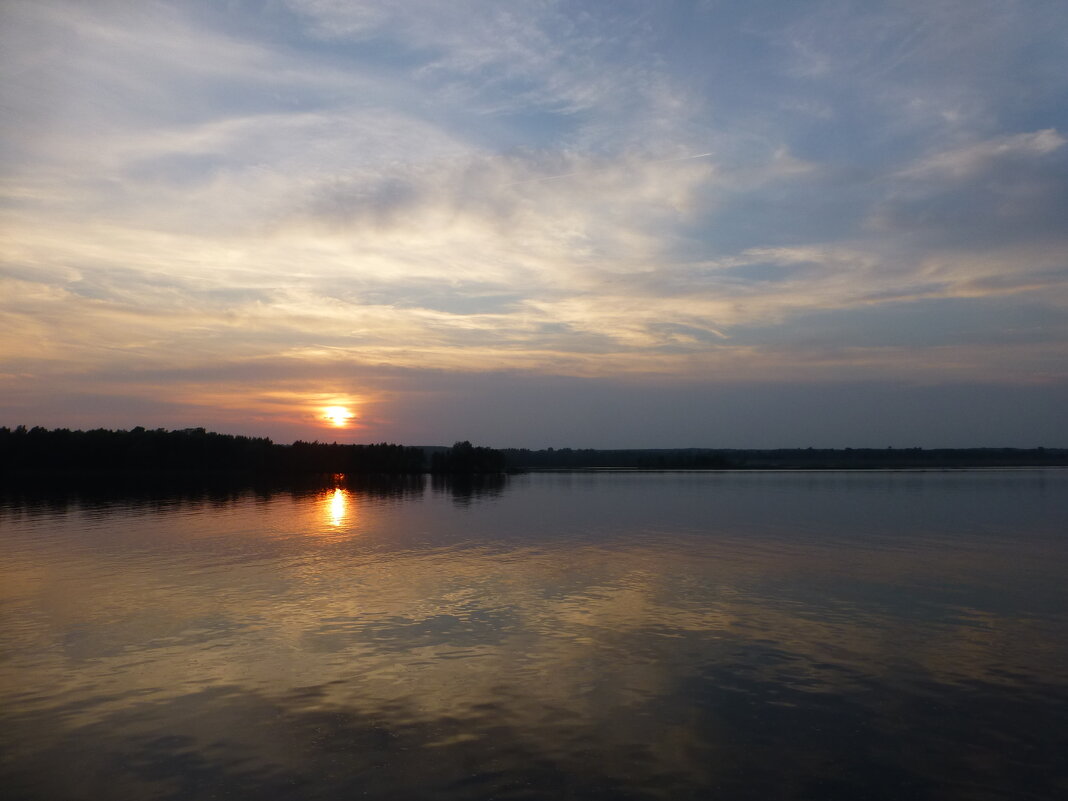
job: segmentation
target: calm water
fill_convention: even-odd
[[[1068,791],[1068,470],[1010,472],[541,474],[471,488],[433,484],[129,497],[17,498],[0,507],[0,784],[5,797],[62,799],[361,798],[1054,799]]]

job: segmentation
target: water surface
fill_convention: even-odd
[[[11,496],[0,509],[0,785],[10,797],[51,799],[402,798],[1052,799],[1068,792],[1068,471],[537,474],[467,486],[416,480],[394,485],[144,494]]]

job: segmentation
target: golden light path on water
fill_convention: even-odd
[[[350,493],[340,487],[336,487],[327,497],[325,509],[327,516],[327,523],[332,527],[337,528],[345,524],[348,516],[349,498]]]
[[[317,525],[308,526],[307,530],[312,536],[327,539],[346,539],[356,534],[358,528],[357,511],[359,504],[359,499],[353,491],[345,487],[339,485],[316,494],[313,505]],[[339,481],[343,478],[339,475],[334,478]]]

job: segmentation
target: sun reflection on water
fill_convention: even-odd
[[[339,533],[339,530],[350,528],[355,509],[355,495],[350,491],[339,486],[325,492],[320,496],[319,505],[320,519],[327,530]]]
[[[348,503],[345,495],[345,491],[336,487],[329,501],[329,513],[330,517],[329,521],[330,525],[337,527],[341,526],[347,515],[347,509]]]

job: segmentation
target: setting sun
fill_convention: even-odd
[[[330,406],[323,409],[323,418],[332,425],[338,427],[343,427],[347,425],[349,421],[356,416],[347,408],[340,406]]]

